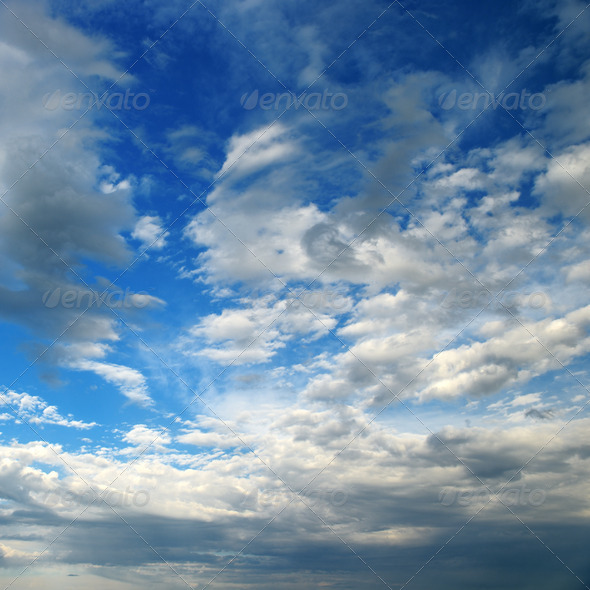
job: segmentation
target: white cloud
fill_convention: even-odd
[[[316,339],[335,327],[337,321],[323,310],[317,309],[308,310],[305,306],[292,304],[293,298],[278,298],[269,295],[265,298],[247,301],[248,307],[223,310],[222,314],[212,314],[205,317],[196,325],[189,329],[190,337],[180,342],[185,354],[194,354],[206,356],[220,363],[228,363],[234,360],[236,365],[257,362],[267,362],[295,336]],[[208,345],[193,353],[195,342],[203,341]]]
[[[85,359],[81,359],[70,363],[71,368],[80,370],[91,371],[102,377],[108,382],[116,386],[124,396],[128,398],[130,402],[143,406],[149,406],[153,404],[153,401],[149,395],[145,377],[137,370],[122,365]]]
[[[456,138],[475,113],[439,109],[437,92],[457,83],[437,58],[425,72],[406,59],[410,53],[427,58],[430,45],[411,46],[418,28],[399,26],[399,13],[388,10],[318,82],[331,91],[346,90],[349,109],[315,114],[292,110],[269,128],[274,112],[239,111],[239,97],[262,80],[214,32],[219,28],[208,11],[187,11],[176,1],[164,5],[148,0],[145,34],[136,45],[147,49],[172,22],[174,27],[147,55],[159,69],[141,68],[163,126],[127,112],[123,120],[187,184],[117,172],[136,169],[131,153],[152,158],[121,128],[106,124],[105,111],[88,113],[5,197],[35,233],[5,208],[0,211],[0,314],[32,334],[29,354],[46,366],[76,370],[70,389],[84,388],[82,371],[97,375],[131,402],[116,411],[101,406],[106,397],[82,391],[76,400],[90,410],[95,403],[109,423],[77,449],[71,437],[50,444],[13,440],[13,415],[3,407],[0,447],[0,499],[6,543],[0,546],[0,566],[14,567],[49,547],[36,563],[40,579],[26,578],[31,587],[70,583],[77,587],[156,588],[171,582],[153,560],[160,554],[194,587],[205,585],[230,559],[247,546],[215,582],[224,588],[368,587],[367,579],[346,567],[342,539],[395,586],[419,570],[423,587],[458,587],[439,573],[455,572],[457,560],[474,565],[476,576],[460,568],[463,583],[486,572],[490,586],[502,586],[493,576],[502,551],[512,552],[510,563],[534,563],[529,554],[514,554],[505,532],[518,523],[496,498],[476,516],[481,527],[462,526],[503,483],[542,492],[538,506],[520,496],[514,511],[545,542],[583,546],[578,528],[587,521],[588,421],[579,411],[587,400],[585,358],[590,351],[590,311],[584,285],[589,279],[586,215],[561,232],[560,216],[570,217],[590,199],[569,174],[588,186],[587,65],[574,76],[574,41],[584,39],[582,19],[548,47],[545,32],[577,15],[575,2],[543,3],[544,26],[534,30],[539,48],[525,40],[508,55],[495,41],[490,50],[470,52],[469,68],[495,88],[517,73],[546,46],[540,60],[572,78],[546,86],[547,108],[541,113],[518,113],[518,118],[561,163],[567,172],[524,131],[495,123],[500,110],[486,113]],[[330,4],[294,11],[274,3],[247,0],[215,7],[223,24],[288,85],[309,84],[342,50],[342,39],[352,39],[384,9],[375,3]],[[24,30],[0,24],[1,112],[5,141],[0,153],[0,186],[8,188],[79,115],[43,104],[43,96],[78,90],[69,73]],[[16,8],[86,81],[110,82],[122,71],[115,41],[127,36],[86,34],[34,5]],[[171,306],[153,294],[129,292],[130,309],[111,314],[105,305],[63,305],[61,294],[79,289],[74,272],[110,291],[106,267],[140,287],[174,294]],[[76,420],[47,398],[10,391],[10,401],[33,424],[86,429],[97,425]],[[185,43],[192,56],[204,50],[222,57],[172,94],[157,81],[172,80]],[[196,206],[184,219],[184,235],[161,234],[171,211],[202,192],[206,178],[208,211]],[[53,7],[93,26],[115,6],[103,0],[86,7]],[[546,570],[521,568],[511,573],[517,587],[536,586]],[[161,254],[126,271],[136,245],[150,246]],[[166,368],[141,347],[129,346],[128,325],[168,364]],[[185,99],[215,107],[214,123],[187,110]],[[203,394],[210,415],[204,417],[177,376]],[[317,277],[310,297],[289,307],[291,297]],[[144,15],[133,3],[119,6],[117,20]],[[422,9],[414,14],[431,29],[439,15]],[[469,32],[443,29],[445,47]],[[471,559],[483,533],[489,546],[486,556]],[[294,496],[281,480],[304,495],[266,525]],[[506,298],[481,308],[511,280]],[[424,555],[437,555],[438,567],[420,569]],[[126,147],[108,160],[113,139]],[[451,552],[437,551],[456,531]],[[392,549],[403,551],[403,562],[391,564]],[[223,92],[213,83],[218,71],[223,72]],[[151,325],[140,307],[155,309]],[[517,22],[529,8],[521,6],[512,15]],[[535,78],[532,65],[519,84]],[[401,400],[379,413],[399,391]],[[35,236],[36,231],[69,266]],[[231,94],[234,107],[219,103]]]
[[[139,218],[131,235],[134,239],[139,240],[142,244],[142,248],[148,248],[156,250],[159,250],[165,247],[167,234],[162,227],[162,220],[157,216],[151,216],[147,215]]]
[[[123,439],[135,447],[146,448],[150,448],[154,451],[159,451],[171,442],[171,436],[162,428],[158,429],[150,428],[145,425],[137,424],[129,432],[125,433]]]
[[[98,423],[94,422],[89,423],[79,420],[72,419],[72,416],[65,417],[60,414],[56,406],[50,405],[40,397],[24,393],[19,393],[9,390],[0,395],[0,406],[9,407],[13,412],[2,414],[4,420],[13,420],[19,423],[26,422],[33,425],[51,424],[85,430],[95,427]]]

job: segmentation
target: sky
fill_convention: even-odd
[[[569,590],[590,589],[589,531],[590,412],[590,8],[577,0],[466,2],[351,0],[228,0],[0,1],[0,588],[16,590],[254,589]]]

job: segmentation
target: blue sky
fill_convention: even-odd
[[[188,1],[68,2],[0,2],[0,326],[0,458],[0,584],[11,589],[293,588],[392,589],[506,588],[508,578],[521,589],[590,589],[590,569],[585,542],[588,524],[590,304],[590,115],[590,14],[578,0],[507,3],[361,2]]]

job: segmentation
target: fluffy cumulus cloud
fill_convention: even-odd
[[[132,233],[132,237],[140,241],[145,248],[152,248],[156,250],[161,249],[165,246],[165,233],[161,226],[161,221],[159,217],[146,215],[142,217],[138,220]]]
[[[63,100],[54,109],[43,97],[43,90],[74,91],[79,81],[100,80],[110,85],[124,74],[109,58],[114,49],[109,41],[89,36],[61,18],[49,17],[40,5],[34,12],[29,8],[6,7],[2,55],[8,66],[2,84],[4,141],[0,156],[0,182],[3,202],[0,214],[0,258],[7,271],[0,286],[0,312],[4,320],[27,328],[33,337],[29,344],[31,361],[41,356],[41,361],[60,358],[62,364],[80,366],[93,363],[85,353],[102,343],[114,342],[120,338],[117,326],[122,314],[134,314],[138,308],[159,304],[159,300],[139,301],[133,289],[124,290],[101,277],[93,265],[107,265],[123,269],[133,261],[133,251],[123,234],[132,230],[144,241],[156,225],[148,215],[138,220],[132,200],[135,182],[132,176],[125,178],[100,158],[95,145],[105,133],[84,109],[71,110]],[[47,49],[34,35],[45,30]],[[51,54],[62,50],[66,68]]]
[[[1,403],[8,411],[0,415],[1,420],[12,420],[29,425],[55,424],[85,430],[96,426],[96,422],[88,423],[61,416],[56,407],[48,405],[46,401],[37,396],[32,396],[26,393],[21,394],[9,390],[4,393],[0,399]]]
[[[0,550],[0,579],[7,588],[139,588],[506,588],[590,588],[585,536],[588,525],[590,309],[587,294],[590,281],[590,131],[588,114],[590,14],[578,0],[486,6],[334,2],[286,4],[263,0],[199,3],[65,3],[49,0],[1,5],[0,286],[0,515],[4,532]]]

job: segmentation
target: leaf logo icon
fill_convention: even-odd
[[[242,97],[240,102],[244,109],[251,110],[255,108],[258,102],[258,89],[255,89],[248,97],[248,93],[245,93]]]
[[[61,288],[58,287],[53,290],[49,290],[44,293],[42,300],[44,305],[48,308],[55,308],[59,303],[61,296]]]
[[[54,94],[47,93],[49,94],[44,95],[43,100],[43,104],[44,108],[51,111],[56,110],[59,106],[61,99],[61,91],[62,90],[58,89],[52,93]]]
[[[457,93],[456,88],[446,95],[442,94],[439,98],[439,104],[443,110],[449,110],[455,106],[456,102],[456,97]]]
[[[455,494],[452,490],[442,489],[439,495],[439,502],[445,506],[451,506],[454,502],[455,498]]]

